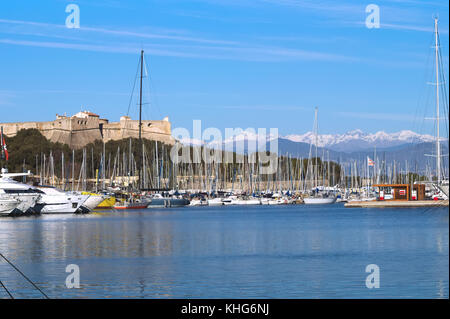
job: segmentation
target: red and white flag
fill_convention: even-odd
[[[6,157],[6,160],[9,160],[9,156],[5,140],[3,134],[3,127],[1,127],[1,141],[0,139],[1,145],[1,150],[2,158]]]
[[[375,162],[371,159],[368,157],[367,156],[368,166],[374,166]]]

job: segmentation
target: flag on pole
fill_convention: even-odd
[[[7,162],[9,158],[9,156],[5,140],[3,134],[3,127],[1,127],[1,140],[0,138],[1,144],[1,151],[2,159],[4,159],[6,157]]]
[[[367,156],[368,166],[374,166],[375,162],[371,159],[368,157]]]

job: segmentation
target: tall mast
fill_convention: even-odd
[[[441,155],[440,142],[440,120],[439,115],[440,117],[439,102],[439,60],[438,49],[439,51],[438,42],[438,18],[435,18],[435,50],[436,72],[436,131],[437,129],[436,136],[436,143],[437,153],[436,162],[437,182],[439,186],[441,179],[441,174],[440,159]]]
[[[142,146],[142,138],[141,134],[142,126],[142,91],[143,71],[143,66],[144,50],[141,50],[140,67],[140,97],[139,108],[140,106],[139,113],[139,141]],[[141,170],[139,166],[139,188],[140,187],[142,183],[141,180]],[[141,165],[143,165],[143,153],[142,156],[142,161]]]
[[[140,106],[139,113],[139,139],[141,142],[141,136],[142,118],[142,90],[143,72],[143,58],[144,52],[145,51],[141,50],[140,76],[140,97],[139,108]]]
[[[315,124],[314,129],[315,147],[315,164],[316,162],[315,169],[315,183],[314,187],[317,187],[318,183],[318,107],[315,107]]]

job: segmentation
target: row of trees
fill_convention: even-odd
[[[10,154],[9,161],[1,163],[8,168],[10,172],[18,172],[30,170],[33,174],[47,176],[51,174],[61,178],[64,171],[64,179],[72,179],[72,170],[76,179],[78,179],[84,158],[85,178],[92,179],[97,177],[97,169],[102,168],[105,177],[109,179],[112,174],[118,175],[137,174],[135,167],[142,167],[143,148],[138,139],[130,138],[104,143],[99,140],[85,146],[84,150],[72,150],[64,144],[50,142],[37,129],[25,129],[18,132],[16,136],[7,138],[8,149]],[[299,159],[286,156],[279,156],[277,160],[277,170],[272,174],[260,174],[261,168],[258,163],[263,154],[240,155],[235,153],[221,154],[221,161],[205,163],[201,153],[211,151],[200,147],[184,146],[184,150],[178,149],[180,157],[186,150],[192,160],[195,152],[202,159],[200,163],[182,163],[175,165],[171,160],[171,154],[172,146],[144,139],[145,161],[146,170],[150,170],[154,179],[157,174],[161,179],[171,180],[167,186],[177,187],[176,177],[180,177],[187,181],[189,176],[206,179],[213,175],[220,178],[214,182],[220,187],[221,180],[226,183],[232,181],[238,182],[237,175],[251,183],[260,182],[291,181],[291,185],[299,185],[298,181],[307,179],[308,165],[312,165],[320,185],[324,180],[328,185],[340,183],[341,167],[337,162],[326,162],[319,158],[313,158],[310,162],[306,159]],[[225,158],[232,158],[231,163],[225,161]],[[267,154],[263,157],[267,160]],[[255,179],[254,175],[260,176]]]

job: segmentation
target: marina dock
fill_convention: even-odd
[[[382,201],[353,201],[349,202],[344,205],[345,207],[354,208],[391,208],[395,207],[399,208],[414,207],[440,207],[449,206],[449,200],[425,200],[415,201],[393,200],[386,200]]]

